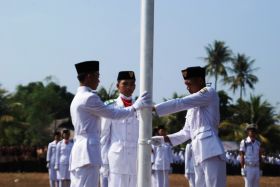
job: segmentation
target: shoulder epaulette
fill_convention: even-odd
[[[110,105],[115,103],[116,101],[116,99],[111,99],[107,101],[106,100],[104,104],[106,105]]]
[[[202,93],[202,94],[207,92],[208,91],[207,87],[202,88],[199,92]]]

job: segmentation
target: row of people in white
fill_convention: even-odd
[[[46,161],[47,159],[47,165],[49,172],[50,186],[53,187],[57,186],[62,187],[70,187],[70,180],[69,163],[69,159],[73,145],[73,141],[69,140],[70,134],[69,130],[63,130],[63,138],[60,142],[60,133],[55,133],[55,140],[48,145],[47,156]]]
[[[46,160],[47,161],[47,165],[49,176],[50,187],[54,187],[58,186],[57,172],[56,171],[54,167],[55,167],[56,152],[56,148],[57,144],[60,140],[61,136],[60,132],[55,132],[54,135],[54,141],[50,142],[48,145]]]
[[[67,129],[67,131],[63,131],[63,137],[64,139],[59,142],[58,141],[56,153],[55,168],[57,171],[57,177],[59,181],[59,187],[70,187],[70,177],[69,164],[69,160],[71,152],[73,145],[73,141],[71,140],[69,140],[70,133]]]

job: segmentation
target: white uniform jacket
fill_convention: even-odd
[[[46,161],[49,162],[49,166],[50,168],[54,168],[55,164],[56,156],[56,141],[52,141],[54,142],[50,142],[48,145],[47,154]]]
[[[100,98],[95,91],[85,86],[80,86],[71,104],[70,109],[71,114],[72,122],[74,126],[74,137],[75,141],[71,152],[70,161],[70,171],[75,170],[75,169],[89,164],[95,166],[101,166],[100,137],[101,125],[101,121],[100,117],[119,119],[129,117],[135,115],[134,109],[132,107],[128,107],[123,109],[118,109],[108,106],[104,105]]]
[[[152,151],[154,155],[154,162],[152,166],[152,170],[169,170],[171,169],[170,165],[173,161],[172,148],[170,144],[169,143],[165,143],[158,146],[156,146],[152,145]]]
[[[73,141],[71,140],[70,139],[66,145],[65,140],[60,140],[62,141],[58,142],[57,147],[56,156],[56,160],[55,164],[59,169],[59,165],[67,165],[69,164],[69,160],[71,152],[73,145]]]
[[[253,143],[250,137],[245,138],[247,139],[241,141],[240,146],[240,151],[244,152],[245,154],[245,166],[259,166],[259,160],[260,146],[260,142],[257,140],[256,139]]]
[[[120,174],[124,174],[137,175],[137,146],[139,134],[139,122],[136,114],[128,118],[115,120],[110,119],[106,118],[102,118],[101,123],[102,130],[101,135],[101,152],[102,160],[103,164],[109,164],[110,172]],[[113,107],[124,108],[123,102],[120,96],[112,102],[108,104]]]
[[[155,106],[157,114],[161,116],[170,114],[185,110],[188,110],[186,116],[186,120],[185,125],[182,130],[176,133],[169,135],[168,136],[172,142],[173,146],[180,144],[186,141],[191,138],[192,140],[192,146],[194,154],[194,159],[196,164],[200,163],[205,160],[212,157],[224,154],[224,149],[218,136],[218,127],[220,118],[219,109],[219,100],[218,96],[216,92],[213,88],[209,87],[205,87],[198,92],[187,96],[182,98],[173,99],[162,103]]]

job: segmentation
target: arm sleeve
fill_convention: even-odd
[[[189,173],[190,172],[190,168],[192,160],[191,161],[192,157],[190,146],[190,144],[187,144],[185,151],[185,173]]]
[[[60,151],[60,146],[61,148],[60,143],[61,142],[57,143],[56,148],[55,162],[55,165],[58,166],[59,165]]]
[[[172,146],[169,147],[169,153],[168,151],[170,163],[173,163],[173,157],[172,150]]]
[[[168,135],[169,138],[173,146],[175,146],[183,143],[191,138],[190,136],[190,132],[189,132],[188,128],[186,128],[184,127],[183,129],[178,132]]]
[[[102,118],[101,121],[101,151],[102,163],[105,164],[109,164],[108,157],[108,152],[110,147],[111,141],[111,125],[112,121],[109,119]]]
[[[49,143],[48,145],[47,153],[46,160],[48,162],[49,162],[51,157],[51,147]]]
[[[240,148],[239,151],[245,152],[245,141],[243,139],[240,144]]]
[[[128,117],[133,116],[135,111],[133,107],[119,108],[114,107],[110,105],[105,105],[101,100],[98,95],[94,95],[90,97],[89,97],[87,102],[85,106],[84,106],[86,110],[95,115],[111,119],[120,119]]]
[[[192,94],[182,98],[173,99],[159,104],[155,105],[156,113],[160,116],[162,116],[178,112],[190,109],[191,108],[202,106],[207,106],[211,100],[212,96],[214,90],[205,88],[200,91],[196,93]]]

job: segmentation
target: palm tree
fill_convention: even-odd
[[[256,76],[252,73],[259,68],[254,68],[252,67],[255,60],[252,60],[244,54],[238,54],[232,58],[232,69],[230,66],[228,69],[233,75],[224,78],[224,82],[230,84],[230,89],[233,90],[233,94],[239,87],[240,91],[240,99],[242,99],[243,92],[246,93],[245,90],[247,84],[249,88],[254,89],[254,85],[258,80],[257,76]]]
[[[213,45],[209,44],[207,45],[209,46],[205,47],[207,53],[207,57],[204,58],[205,62],[207,63],[206,68],[206,74],[210,74],[210,76],[214,76],[215,78],[215,88],[217,91],[217,84],[218,76],[220,75],[224,77],[228,76],[227,75],[226,68],[224,65],[226,63],[230,61],[231,59],[231,55],[232,53],[228,46],[225,45],[225,43],[226,42],[214,40]]]
[[[118,90],[114,89],[113,88],[113,84],[111,84],[107,92],[106,88],[102,87],[98,90],[98,95],[100,96],[101,100],[105,102],[105,101],[109,101],[108,100],[117,98],[119,94]]]
[[[223,138],[227,140],[231,139],[236,141],[240,141],[240,136],[243,131],[243,139],[245,135],[245,123],[252,123],[257,125],[258,129],[258,137],[262,143],[268,149],[272,151],[279,151],[280,137],[280,126],[277,125],[278,121],[277,114],[274,107],[269,103],[265,100],[263,101],[261,96],[252,96],[251,94],[250,100],[246,101],[239,99],[235,105],[230,107],[232,113],[232,117],[225,120],[221,122],[221,134]]]

